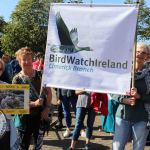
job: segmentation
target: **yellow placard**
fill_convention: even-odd
[[[29,114],[29,85],[27,84],[0,84],[0,109],[6,114]]]
[[[29,109],[3,109],[3,113],[6,114],[29,114],[30,110],[29,112]]]
[[[29,90],[29,85],[27,84],[0,84],[0,90]]]

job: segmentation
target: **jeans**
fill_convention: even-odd
[[[68,97],[66,96],[62,96],[61,99],[63,109],[64,113],[64,117],[66,122],[66,125],[69,129],[71,126],[71,119],[70,106],[70,102],[71,104],[74,112],[76,115],[76,110],[77,96]]]
[[[147,124],[148,123],[143,121],[137,122],[132,122],[116,117],[115,126],[115,134],[113,140],[113,150],[124,150],[125,148],[125,146],[131,136],[132,136],[133,144],[133,150],[144,150],[144,147],[146,143],[146,139],[148,135],[149,130],[148,130],[146,126]]]
[[[86,112],[88,116],[87,117],[87,121],[86,134],[86,138],[90,139],[92,135],[94,120],[95,122],[95,117],[96,113],[94,112],[92,107],[90,108],[77,107],[76,114],[76,116],[75,129],[74,128],[72,139],[76,141],[78,140],[80,133],[80,132],[83,127],[83,123],[85,118]]]

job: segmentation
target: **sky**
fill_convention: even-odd
[[[16,6],[19,0],[0,0],[0,16],[3,16],[5,21],[9,21],[11,13],[15,10],[15,6]],[[91,3],[89,2],[93,1],[93,3],[96,3],[101,4],[99,3],[105,4],[109,4],[107,3],[112,4],[123,4],[124,0],[83,0],[84,3]],[[148,6],[150,6],[150,0],[146,0],[147,7]]]

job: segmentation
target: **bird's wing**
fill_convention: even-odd
[[[70,37],[69,31],[63,19],[60,14],[60,12],[57,12],[56,15],[56,23],[58,31],[59,39],[60,39],[61,45],[73,45],[73,43]]]
[[[78,35],[77,28],[73,28],[70,32],[70,36],[72,41],[75,46],[77,46],[78,42]]]

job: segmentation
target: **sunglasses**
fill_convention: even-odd
[[[142,51],[135,51],[138,53],[139,55],[139,53],[143,55],[147,55],[149,53]]]

